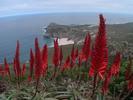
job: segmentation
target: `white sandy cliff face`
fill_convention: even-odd
[[[65,45],[74,44],[74,41],[72,40],[68,40],[68,38],[62,38],[58,39],[59,46],[60,45]]]

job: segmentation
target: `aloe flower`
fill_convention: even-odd
[[[97,75],[101,78],[103,79],[104,74],[106,70],[108,62],[108,51],[107,44],[106,35],[105,20],[103,16],[101,15],[99,16],[100,20],[99,29],[97,35],[96,33],[96,37],[93,52],[92,50],[91,54],[92,52],[91,57],[92,55],[91,60],[91,66],[89,72],[89,76],[97,76]]]
[[[22,76],[23,78],[26,73],[26,66],[27,65],[23,64],[22,70],[21,74],[22,72]]]
[[[21,76],[21,72],[20,61],[20,50],[19,41],[17,41],[16,51],[14,61],[14,66],[15,72],[18,78],[19,77]]]
[[[71,51],[71,67],[73,67],[75,63],[76,59],[75,53],[74,44]]]
[[[104,80],[102,91],[103,89],[103,93],[107,93],[109,84],[111,80],[112,76],[117,76],[119,74],[120,68],[121,56],[120,52],[117,52],[113,63],[111,67],[107,73],[107,74],[105,78],[105,82]]]
[[[119,74],[121,61],[121,56],[120,52],[118,52],[115,57],[114,61],[112,65],[111,70],[113,76],[117,76]]]
[[[70,68],[70,56],[68,56],[62,68],[62,72],[63,72],[68,69]]]
[[[17,77],[17,73],[16,64],[15,57],[13,60],[13,68],[15,75],[16,79]]]
[[[34,55],[32,49],[30,49],[30,61],[29,59],[30,67],[30,76],[31,78],[33,74],[34,64],[35,60]]]
[[[4,61],[5,71],[11,81],[11,76],[10,72],[9,65],[7,62],[6,58],[4,58]]]
[[[59,63],[59,49],[58,42],[58,38],[54,40],[54,50],[53,59],[53,63],[55,67],[58,67]]]
[[[107,93],[108,89],[112,76],[111,67],[109,71],[107,71],[107,76],[106,74],[105,79],[103,83],[102,91],[105,95]]]
[[[83,63],[83,61],[87,62],[90,55],[90,49],[91,37],[89,33],[88,33],[85,38],[83,46],[79,56],[82,61]]]
[[[42,63],[43,65],[41,52],[40,50],[38,40],[39,39],[35,38],[35,77],[38,81],[41,76],[43,68],[43,66]]]
[[[57,69],[60,63],[60,51],[58,43],[58,38],[54,40],[54,49],[53,60],[53,64],[55,68],[54,67],[54,72],[51,78],[49,79],[52,79],[56,77],[57,73]]]
[[[93,46],[93,48],[91,52],[91,65],[89,71],[89,75],[90,77],[94,77],[93,84],[93,88],[92,97],[94,96],[95,90],[97,83],[97,77],[101,77],[99,78],[103,80],[104,78],[105,72],[107,68],[108,62],[108,50],[107,46],[106,31],[105,24],[105,20],[103,16],[104,15],[99,15],[100,22],[99,25],[98,33],[96,35],[95,42]]]
[[[35,63],[34,61],[35,65],[35,71],[36,85],[36,90],[34,96],[33,95],[32,99],[36,96],[38,89],[39,82],[42,75],[45,70],[44,69],[44,65],[47,63],[45,62],[44,64],[44,61],[47,61],[44,56],[45,56],[44,50],[45,51],[47,50],[44,48],[47,48],[47,46],[44,46],[43,53],[41,51],[39,47],[38,38],[35,38]],[[29,76],[28,79],[29,83],[31,80],[31,76]]]

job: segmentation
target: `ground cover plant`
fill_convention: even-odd
[[[20,61],[20,46],[18,40],[17,43],[15,55],[13,60],[13,64],[9,64],[5,57],[4,64],[0,65],[0,78],[1,76],[0,85],[0,100],[127,100],[133,100],[133,69],[132,58],[130,55],[128,59],[124,59],[122,56],[122,52],[117,51],[115,56],[113,56],[113,60],[114,61],[110,62],[108,49],[106,29],[105,19],[103,15],[99,15],[99,26],[98,31],[96,34],[95,41],[92,41],[91,37],[89,33],[86,36],[84,40],[83,46],[79,48],[73,44],[72,49],[64,52],[63,46],[58,46],[58,38],[54,40],[54,47],[53,52],[51,57],[49,58],[48,48],[46,44],[41,49],[39,46],[38,38],[35,38],[35,49],[30,49],[30,55],[29,63],[22,64]],[[52,64],[48,61],[51,60]]]

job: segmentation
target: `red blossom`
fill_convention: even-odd
[[[107,74],[103,83],[102,91],[105,95],[106,94],[108,90],[109,84],[111,80],[112,75],[111,68],[110,69],[107,73]]]
[[[74,44],[71,51],[71,67],[73,67],[75,63],[77,58],[78,58],[78,48],[75,49],[74,46]]]
[[[106,69],[108,62],[108,51],[107,44],[106,35],[105,20],[103,16],[101,15],[99,16],[100,20],[99,29],[97,35],[96,33],[95,45],[94,43],[94,48],[91,53],[91,66],[89,72],[89,76],[94,76],[94,74],[98,74],[100,77],[101,78],[103,79],[103,76],[106,70]]]
[[[22,70],[21,74],[22,72],[22,76],[23,78],[26,72],[26,66],[27,65],[23,64]]]
[[[76,59],[75,53],[74,44],[71,51],[71,67],[73,67],[75,63]]]
[[[43,66],[43,73],[42,71],[43,77],[46,73],[46,72],[48,64],[48,48],[46,44],[45,44],[43,48],[42,54]]]
[[[81,60],[87,62],[90,55],[90,49],[91,37],[89,33],[88,33],[85,38],[83,46],[79,56]]]
[[[117,76],[120,70],[120,68],[121,56],[120,52],[118,52],[115,57],[114,61],[110,69],[107,73],[105,80],[103,84],[103,89],[102,87],[103,93],[107,93],[109,84],[111,80],[112,75],[113,76]]]
[[[39,39],[35,38],[35,77],[37,80],[41,77],[42,71],[42,58],[41,55],[42,57],[41,52],[39,46],[38,40]]]
[[[65,70],[69,69],[70,65],[70,56],[68,56],[63,66],[62,71],[63,72]]]
[[[121,59],[121,55],[119,51],[116,55],[112,65],[111,70],[113,76],[117,76],[119,74],[120,68]]]
[[[58,38],[54,40],[54,48],[53,61],[54,66],[57,67],[59,64],[59,49],[58,42]]]
[[[15,57],[13,60],[13,69],[16,77],[17,77],[17,73],[16,64]]]
[[[15,72],[18,78],[19,77],[21,76],[21,72],[20,61],[20,50],[19,41],[17,41],[16,51],[14,61]]]
[[[34,62],[35,59],[34,56],[32,49],[30,49],[30,62],[29,60],[30,66],[30,74],[31,78],[33,74]]]
[[[4,62],[5,70],[6,74],[10,77],[8,78],[11,79],[10,69],[9,68],[9,64],[7,62],[6,58],[4,58]]]

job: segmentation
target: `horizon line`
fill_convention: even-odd
[[[98,12],[94,11],[93,12],[91,11],[90,11],[86,12],[88,11],[82,12],[76,12],[72,11],[74,12],[35,12],[31,13],[33,12],[29,13],[20,13],[16,14],[6,15],[0,16],[0,18],[13,17],[21,16],[30,15],[43,14],[62,14],[67,13],[65,14],[74,13],[90,13],[103,14],[120,14],[133,15],[133,14],[129,13],[125,13],[117,12],[119,13],[115,12]]]

